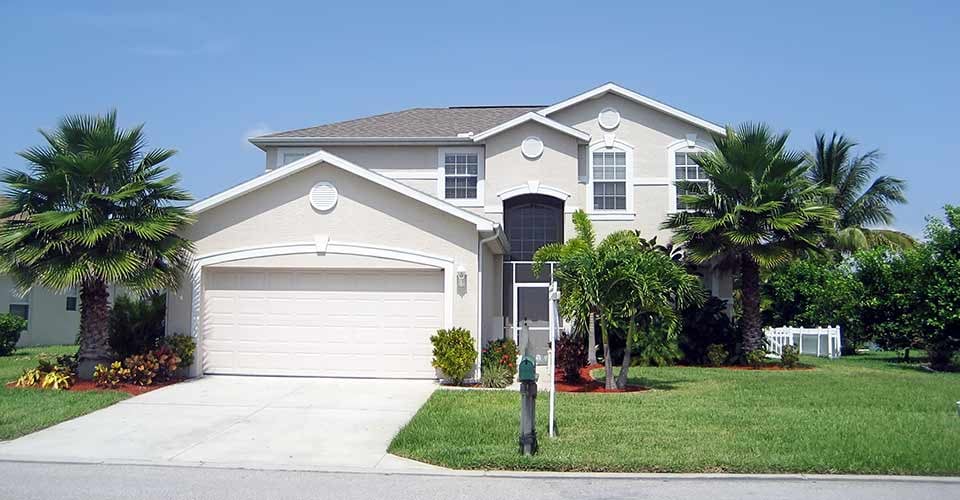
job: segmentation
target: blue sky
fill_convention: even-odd
[[[16,152],[41,141],[35,129],[53,127],[61,114],[117,110],[124,125],[145,122],[151,144],[180,150],[169,166],[182,174],[185,186],[199,199],[263,172],[264,156],[245,139],[258,133],[302,127],[410,107],[479,104],[550,104],[610,80],[721,124],[758,119],[792,132],[793,147],[810,148],[815,130],[839,130],[884,153],[881,172],[908,179],[910,204],[897,209],[898,227],[919,235],[926,214],[937,214],[944,203],[958,203],[959,171],[952,155],[957,138],[960,2],[657,2],[362,2],[273,2],[233,2],[7,2],[0,18],[0,111],[3,117],[0,139],[0,167],[25,167]]]

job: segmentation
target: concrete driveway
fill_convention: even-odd
[[[0,458],[9,460],[165,464],[191,465],[196,464],[251,466],[267,468],[409,468],[421,465],[386,454],[386,449],[393,436],[415,413],[436,387],[432,381],[219,376],[206,376],[128,399],[115,405],[0,445]]]

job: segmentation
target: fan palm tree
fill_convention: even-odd
[[[80,376],[89,378],[96,363],[109,360],[112,355],[108,341],[109,317],[108,286],[114,284],[142,293],[163,289],[177,289],[182,272],[188,267],[192,244],[175,233],[192,221],[182,202],[190,201],[190,196],[177,186],[178,175],[166,175],[167,169],[161,164],[176,153],[172,149],[146,149],[142,124],[128,131],[117,128],[116,112],[103,116],[69,116],[62,119],[55,131],[40,131],[47,143],[19,153],[30,165],[28,171],[7,170],[0,179],[7,184],[8,203],[0,209],[0,217],[8,218],[0,227],[0,272],[10,274],[23,290],[38,285],[61,291],[74,286],[80,290]]]
[[[736,129],[728,128],[725,136],[713,137],[716,151],[700,153],[695,159],[710,180],[709,186],[691,182],[677,182],[678,187],[689,192],[680,198],[690,209],[669,215],[661,227],[674,230],[674,241],[684,246],[687,257],[696,263],[710,263],[738,270],[742,309],[743,349],[748,351],[764,347],[760,313],[760,269],[782,264],[800,253],[818,250],[822,239],[832,231],[837,218],[836,210],[822,202],[831,190],[808,181],[803,155],[786,149],[787,133],[776,135],[764,124],[744,123]]]
[[[815,139],[815,150],[807,155],[808,176],[810,181],[834,188],[826,201],[837,210],[836,234],[826,239],[825,243],[828,248],[843,253],[851,253],[861,249],[882,246],[901,248],[911,247],[916,243],[910,236],[898,231],[868,227],[893,224],[894,218],[890,205],[906,203],[906,181],[888,176],[873,177],[878,169],[879,151],[874,149],[858,156],[853,151],[857,143],[834,131],[829,141],[823,133],[817,133]]]

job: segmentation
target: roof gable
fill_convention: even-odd
[[[565,125],[534,112],[528,112],[511,120],[481,132],[473,136],[473,140],[477,142],[525,123],[532,121],[553,129],[559,132],[572,136],[583,142],[588,142],[591,136],[587,133],[575,128]]]
[[[398,193],[417,200],[475,225],[479,231],[496,231],[499,225],[483,217],[434,197],[345,160],[324,150],[320,150],[294,162],[276,169],[195,203],[187,208],[191,213],[198,214],[268,185],[293,174],[320,164],[326,164],[349,172]]]
[[[553,113],[570,107],[582,102],[610,93],[651,108],[718,134],[725,135],[726,131],[725,127],[708,121],[623,87],[611,82],[582,93],[560,102],[539,110],[535,112],[545,117]]]

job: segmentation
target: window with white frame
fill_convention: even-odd
[[[688,151],[686,152],[676,152],[674,157],[675,167],[675,180],[701,184],[704,186],[709,186],[709,181],[707,175],[703,170],[695,161],[696,151]],[[680,196],[691,193],[691,191],[676,186],[676,207],[679,211],[691,208],[680,200]]]
[[[25,321],[29,321],[30,309],[30,298],[29,293],[22,297],[12,292],[11,292],[9,301],[8,312],[25,320]]]
[[[67,290],[65,307],[66,311],[77,311],[78,302],[77,289],[72,287]]]
[[[442,187],[443,197],[448,200],[474,200],[478,199],[480,180],[481,159],[479,151],[455,150],[442,150],[440,155],[442,175]]]
[[[306,157],[310,153],[302,152],[280,152],[280,166],[285,165]]]
[[[591,176],[594,210],[627,210],[627,175],[628,169],[627,152],[621,149],[613,147],[606,147],[592,151],[591,168]]]

